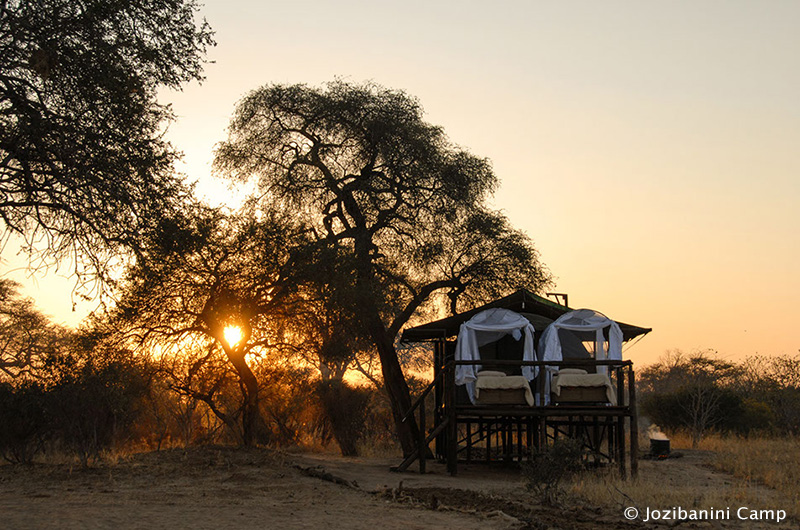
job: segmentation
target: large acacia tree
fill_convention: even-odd
[[[198,4],[193,0],[108,1],[104,0],[1,0],[0,7],[0,217],[5,231],[22,234],[30,245],[57,259],[71,252],[75,258],[91,260],[96,273],[105,250],[137,247],[139,231],[162,211],[180,203],[185,192],[172,167],[177,153],[162,138],[164,122],[172,117],[168,107],[156,103],[157,90],[163,87],[176,89],[189,80],[200,80],[205,49],[213,43],[208,25],[194,23]]]
[[[294,211],[313,227],[318,243],[351,254],[353,266],[352,273],[360,295],[351,309],[358,317],[360,329],[352,331],[369,337],[379,355],[385,387],[391,402],[400,440],[405,454],[413,451],[418,429],[414,423],[400,421],[412,404],[395,345],[396,336],[416,311],[440,294],[450,295],[453,309],[462,295],[480,299],[513,286],[539,290],[549,279],[528,236],[511,228],[502,214],[488,210],[485,203],[498,182],[489,162],[453,145],[440,128],[425,122],[419,101],[403,92],[370,84],[358,85],[337,81],[323,87],[269,85],[254,91],[240,102],[230,125],[229,139],[218,147],[215,164],[221,172],[237,179],[257,179],[262,199]]]

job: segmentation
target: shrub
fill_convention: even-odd
[[[526,487],[537,495],[543,503],[552,505],[557,503],[561,490],[561,482],[584,468],[583,461],[583,445],[580,440],[572,438],[558,438],[552,445],[541,450],[533,450],[529,461],[523,464],[522,471],[527,482]]]
[[[64,447],[78,456],[84,466],[100,455],[101,451],[112,447],[118,437],[124,434],[137,418],[148,388],[148,382],[141,366],[130,357],[122,354],[110,356],[89,357],[80,360],[71,369],[59,374],[58,380],[50,390],[50,414],[57,435]]]
[[[6,460],[12,463],[31,463],[33,459],[42,448],[45,441],[51,433],[52,427],[48,417],[48,397],[41,385],[31,382],[26,382],[16,386],[9,383],[0,383],[0,441],[0,454]]]
[[[320,381],[318,392],[324,416],[340,449],[343,456],[358,456],[358,450],[357,443],[364,434],[366,421],[369,411],[371,393],[366,389],[350,386],[345,382],[337,380]]]

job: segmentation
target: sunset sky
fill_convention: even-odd
[[[225,138],[225,128],[237,101],[249,91],[267,83],[303,83],[318,85],[338,77],[352,82],[372,81],[419,97],[429,122],[442,126],[452,141],[491,161],[502,183],[492,203],[531,236],[557,282],[555,291],[568,293],[571,307],[590,307],[618,320],[655,329],[626,354],[636,362],[652,362],[669,349],[713,349],[731,360],[754,354],[795,354],[800,348],[800,243],[800,3],[792,1],[744,2],[735,1],[605,2],[326,1],[284,2],[208,0],[201,13],[215,29],[218,46],[209,53],[205,84],[188,85],[182,93],[163,92],[163,101],[172,103],[178,120],[169,127],[168,138],[186,155],[181,170],[212,198],[231,196],[210,177],[214,145]],[[71,322],[90,308],[84,303],[71,315],[68,292],[41,278],[27,289],[56,320]]]

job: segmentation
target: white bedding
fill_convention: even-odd
[[[523,376],[504,376],[500,377],[490,376],[482,376],[477,378],[475,385],[475,399],[479,399],[481,389],[503,390],[504,389],[525,389],[525,401],[530,406],[534,406],[534,398],[527,379]]]
[[[608,402],[615,406],[617,402],[616,392],[607,375],[603,374],[581,374],[570,373],[566,374],[558,374],[553,377],[552,382],[552,388],[554,393],[560,397],[562,387],[605,387]]]

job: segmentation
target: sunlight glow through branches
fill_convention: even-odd
[[[223,333],[224,339],[230,347],[235,347],[241,340],[243,335],[242,331],[240,327],[231,325],[224,328]]]

